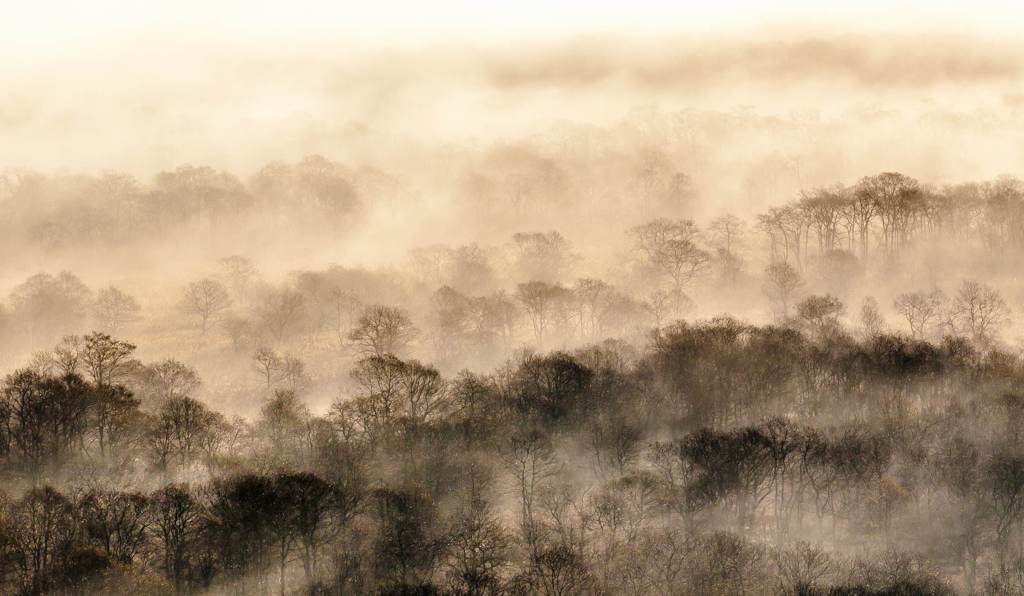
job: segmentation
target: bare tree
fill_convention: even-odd
[[[568,295],[568,290],[557,284],[551,284],[539,281],[532,281],[517,285],[516,297],[523,307],[532,325],[536,342],[542,344],[547,330],[553,325]]]
[[[84,337],[80,354],[81,362],[96,384],[101,386],[112,383],[126,374],[133,368],[138,366],[138,362],[130,359],[137,346],[126,342],[114,339],[105,334],[96,332]]]
[[[796,305],[796,311],[798,319],[815,333],[821,334],[830,329],[838,328],[838,318],[844,311],[844,306],[838,298],[827,294],[822,296],[815,295],[807,297]]]
[[[652,319],[655,327],[660,327],[672,317],[678,317],[684,315],[694,307],[693,301],[686,295],[678,296],[672,291],[659,289],[650,293],[642,303],[642,308]]]
[[[821,548],[803,541],[799,541],[792,545],[775,551],[772,558],[776,566],[780,583],[780,594],[794,595],[818,593],[821,589],[835,574],[838,569],[836,562]]]
[[[804,245],[807,240],[809,227],[811,222],[806,212],[794,205],[788,205],[781,207],[773,207],[766,213],[758,216],[758,224],[760,229],[768,235],[770,243],[770,258],[772,262],[779,261],[792,262],[802,270],[804,263]]]
[[[799,203],[799,207],[805,214],[817,237],[819,255],[835,250],[843,210],[846,204],[846,191],[842,186],[830,188],[820,188],[810,193],[802,193],[802,197]]]
[[[52,363],[58,372],[64,375],[77,374],[81,363],[82,337],[77,335],[69,335],[63,337],[53,351],[52,356]]]
[[[227,291],[221,283],[211,279],[205,279],[189,284],[185,292],[182,306],[187,313],[199,317],[201,324],[201,330],[204,335],[210,322],[232,304]]]
[[[169,399],[160,407],[148,433],[148,441],[151,457],[162,472],[167,470],[168,465],[176,458],[180,464],[186,465],[200,457],[209,458],[215,453],[222,438],[226,422],[221,414],[213,411],[197,400],[187,397]]]
[[[720,271],[721,280],[729,284],[735,284],[742,270],[743,263],[742,250],[743,239],[746,229],[745,223],[739,218],[731,214],[717,217],[710,222],[708,229],[710,237],[710,246],[714,249],[716,261]]]
[[[670,279],[673,291],[680,295],[687,284],[706,267],[710,260],[710,254],[696,245],[698,229],[692,220],[677,220],[657,219],[629,230],[637,248],[647,265]]]
[[[577,280],[571,290],[571,303],[580,337],[595,337],[601,335],[604,315],[618,292],[613,287],[599,279],[583,278]]]
[[[735,253],[742,248],[741,244],[743,235],[746,229],[744,222],[739,217],[729,214],[717,217],[711,221],[708,227],[711,238],[711,243],[714,248],[719,248],[731,253]]]
[[[866,259],[869,253],[870,232],[873,221],[877,214],[877,205],[870,194],[859,189],[854,189],[850,194],[843,208],[841,215],[842,222],[848,231],[851,252],[854,248],[854,238],[857,237],[860,250],[861,259]]]
[[[772,302],[778,315],[782,318],[788,317],[789,309],[795,293],[803,283],[800,275],[793,266],[785,262],[774,262],[765,269],[765,278],[763,290],[766,295]]]
[[[894,307],[907,321],[913,337],[920,339],[924,338],[929,326],[938,322],[941,315],[945,297],[940,291],[936,290],[929,293],[919,291],[899,294],[894,301]]]
[[[265,381],[268,390],[272,387],[274,382],[280,376],[284,363],[282,357],[276,353],[273,349],[265,347],[258,348],[253,356],[255,369]]]
[[[234,352],[240,352],[244,347],[248,346],[257,339],[258,334],[253,324],[247,319],[235,316],[230,316],[225,318],[221,325],[225,333],[231,341]]]
[[[100,329],[109,333],[115,333],[128,324],[138,319],[138,315],[141,309],[139,303],[131,296],[113,286],[99,290],[92,306],[93,315]]]
[[[983,283],[971,280],[963,282],[953,300],[950,310],[950,318],[958,331],[981,343],[989,343],[995,338],[1001,327],[1009,321],[1010,309],[998,291]]]
[[[885,321],[880,311],[876,298],[869,296],[864,299],[861,306],[860,319],[863,334],[865,338],[872,338],[877,336],[885,329]]]
[[[356,315],[363,305],[355,291],[334,287],[329,291],[329,295],[333,326],[340,346],[344,346],[347,331],[352,327],[355,321]]]
[[[307,387],[311,381],[306,369],[305,365],[299,358],[289,355],[285,355],[281,361],[280,372],[280,381],[282,386],[287,390],[298,393]]]
[[[514,258],[517,271],[521,279],[540,280],[553,283],[562,278],[569,270],[578,257],[572,250],[568,241],[558,231],[552,231],[545,233],[517,233],[513,235]]]
[[[499,344],[506,352],[510,349],[520,318],[520,312],[514,300],[502,290],[491,295],[482,297],[476,299],[480,314],[479,323],[479,331],[482,337],[496,336]]]
[[[236,300],[245,302],[250,287],[258,276],[258,271],[255,265],[246,257],[238,255],[233,255],[228,257],[221,259],[220,264],[223,271],[223,275]]]
[[[175,359],[167,359],[163,361],[143,366],[136,376],[140,386],[139,393],[153,397],[158,403],[174,398],[188,397],[193,396],[201,384],[199,376],[194,369]]]
[[[380,305],[372,305],[365,309],[359,319],[356,326],[349,334],[349,339],[354,342],[359,352],[365,355],[371,355],[382,356],[386,354],[400,354],[405,351],[411,341],[418,335],[418,331],[405,311],[399,308]]]
[[[525,541],[535,553],[539,547],[540,539],[536,507],[539,494],[543,488],[558,471],[558,465],[547,437],[534,430],[527,429],[513,435],[510,439],[504,458],[504,462],[515,479],[518,496],[520,530]]]
[[[76,330],[88,311],[90,290],[78,277],[67,271],[63,271],[57,276],[41,273],[32,276],[12,290],[9,296],[9,302],[14,320],[21,322],[34,337],[47,340]]]
[[[284,289],[280,291],[271,293],[266,298],[258,311],[262,327],[269,331],[272,337],[279,341],[293,333],[301,318],[305,307],[305,297],[300,293],[290,289]]]
[[[886,250],[892,253],[898,252],[907,241],[912,218],[921,205],[922,195],[920,186],[917,180],[896,172],[884,172],[875,176],[863,178],[858,184],[857,194],[871,201],[882,225],[882,234]]]
[[[107,490],[91,489],[78,499],[79,514],[83,519],[83,524],[87,529],[86,535],[93,546],[103,549],[115,560],[125,564],[132,564],[147,545],[149,521],[147,513],[148,499],[144,494]]]
[[[447,567],[449,581],[455,586],[459,593],[470,594],[481,594],[495,593],[500,590],[502,569],[507,563],[510,538],[488,503],[481,498],[474,496],[456,513],[451,532],[450,557]]]
[[[193,495],[186,485],[170,484],[151,494],[150,501],[153,523],[159,544],[160,554],[163,568],[178,592],[182,592],[193,553],[194,543],[199,539],[202,529],[202,522],[206,512],[204,507]]]

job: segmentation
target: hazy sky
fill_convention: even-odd
[[[782,115],[810,109],[841,120],[851,107],[913,113],[953,112],[1018,124],[1024,99],[1024,51],[1013,35],[1024,22],[1024,10],[1013,3],[924,1],[651,2],[540,1],[482,2],[308,1],[277,2],[186,0],[167,2],[112,0],[9,2],[0,30],[0,167],[123,169],[143,176],[184,162],[203,163],[247,173],[268,159],[292,159],[304,153],[323,153],[338,160],[387,164],[394,147],[411,143],[485,142],[532,135],[562,121],[610,126],[637,108],[730,110],[751,107],[761,113]],[[362,129],[378,136],[359,141]]]
[[[494,38],[633,30],[700,31],[770,26],[817,27],[880,31],[899,31],[950,28],[962,33],[1012,34],[1020,28],[1024,11],[1019,2],[943,0],[890,0],[828,1],[816,0],[661,2],[646,0],[619,2],[583,0],[520,0],[515,2],[354,0],[298,0],[283,2],[240,0],[178,0],[174,2],[120,0],[66,1],[12,2],[4,12],[3,37],[6,42],[54,49],[54,43],[94,38],[101,35],[158,29],[186,34],[202,31],[241,36],[264,35],[288,37],[301,34],[333,38],[340,36],[376,44],[399,45],[424,41],[469,39],[490,41]]]

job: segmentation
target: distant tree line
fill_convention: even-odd
[[[981,248],[992,254],[1024,247],[1024,183],[1014,177],[1003,176],[991,181],[950,185],[942,188],[930,187],[913,178],[897,172],[884,172],[877,175],[865,177],[852,186],[835,185],[802,192],[799,199],[756,216],[758,226],[768,236],[772,260],[785,260],[801,269],[812,254],[827,255],[835,251],[845,251],[864,259],[876,252],[885,259],[897,256],[916,241],[939,243],[946,247]]]
[[[310,155],[294,163],[273,162],[261,168],[247,180],[207,166],[182,165],[172,170],[159,172],[148,184],[127,173],[111,171],[95,175],[58,174],[50,176],[30,170],[11,169],[0,172],[0,199],[7,215],[3,224],[4,233],[30,238],[37,246],[48,249],[60,249],[82,244],[103,246],[151,238],[154,233],[238,223],[252,212],[279,221],[308,226],[317,221],[338,223],[357,214],[364,206],[366,193],[386,194],[395,183],[382,172],[366,168],[350,168],[317,155]]]

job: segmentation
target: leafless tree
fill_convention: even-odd
[[[141,308],[138,302],[131,296],[114,287],[110,286],[99,291],[92,306],[93,315],[100,329],[109,333],[116,333],[126,325],[138,319]]]
[[[698,229],[692,220],[677,220],[657,219],[629,230],[637,249],[646,263],[656,271],[669,278],[674,292],[681,293],[685,287],[695,276],[703,271],[710,261],[710,254],[697,245]]]
[[[781,261],[794,263],[798,269],[802,270],[804,265],[805,247],[811,220],[805,211],[792,204],[781,207],[773,207],[765,213],[758,216],[758,225],[761,230],[768,235],[770,243],[770,258],[772,262]]]
[[[290,289],[282,289],[267,296],[258,310],[259,319],[262,325],[274,339],[280,341],[293,334],[301,319],[305,308],[305,297],[300,293]]]
[[[253,357],[255,370],[265,380],[268,391],[272,386],[281,373],[284,363],[282,357],[272,349],[267,347],[262,347],[257,349]]]
[[[258,270],[251,260],[241,255],[231,255],[231,256],[221,259],[220,263],[224,277],[236,300],[244,302],[248,295],[250,287],[259,275]]]
[[[799,205],[800,209],[805,213],[815,232],[817,238],[819,255],[836,249],[840,223],[842,219],[843,210],[847,203],[845,190],[841,185],[830,188],[820,188],[810,193],[803,193]]]
[[[714,248],[720,248],[730,253],[736,253],[742,249],[742,244],[743,236],[746,230],[746,225],[739,217],[729,214],[717,217],[711,221],[708,227],[711,238],[711,243]]]
[[[155,532],[159,543],[159,552],[163,568],[177,591],[182,591],[186,580],[186,576],[194,554],[193,547],[200,537],[206,512],[201,502],[192,494],[187,485],[169,484],[154,492],[150,498],[150,505]]]
[[[224,434],[225,421],[222,415],[211,410],[197,400],[187,397],[169,399],[159,409],[147,436],[150,454],[160,472],[166,472],[169,465],[175,460],[182,465],[186,465],[199,458],[209,458],[215,453]]]
[[[564,277],[578,257],[573,251],[568,241],[557,230],[544,233],[517,233],[513,235],[512,244],[514,252],[515,266],[520,279],[539,280],[554,284]]]
[[[79,357],[84,367],[97,385],[110,384],[126,375],[130,370],[138,366],[138,362],[129,359],[137,347],[133,344],[115,339],[106,334],[95,332],[84,337]]]
[[[920,186],[917,180],[896,172],[884,172],[875,176],[863,178],[858,184],[857,193],[871,201],[882,225],[883,240],[887,251],[894,253],[900,250],[908,239],[908,234],[913,217],[921,205],[922,197]]]
[[[511,347],[520,319],[521,313],[512,297],[502,290],[488,296],[484,296],[477,299],[480,315],[480,329],[489,334],[493,334],[499,338],[499,345],[507,352]]]
[[[405,311],[399,308],[381,305],[373,305],[366,308],[360,316],[355,328],[349,334],[349,338],[355,345],[360,354],[381,356],[388,354],[402,354],[414,338],[418,335],[418,331]]]
[[[950,306],[950,317],[958,331],[982,343],[989,343],[997,336],[999,331],[1009,320],[1010,310],[999,292],[986,284],[971,280],[962,283]]]
[[[865,338],[872,338],[878,336],[885,329],[885,321],[880,311],[877,301],[874,297],[867,296],[862,303],[860,314],[860,321],[863,334]]]
[[[280,372],[279,377],[281,386],[285,389],[296,393],[300,392],[308,387],[311,382],[309,375],[306,370],[305,364],[297,357],[290,355],[286,355],[281,359]]]
[[[76,374],[79,370],[81,363],[82,337],[77,335],[64,336],[52,352],[52,362],[57,371],[65,375]]]
[[[150,522],[148,514],[148,500],[144,494],[93,489],[86,492],[78,501],[77,505],[90,542],[95,546],[102,549],[122,564],[132,564],[147,546]]]
[[[199,376],[195,370],[180,361],[173,359],[167,359],[159,362],[143,366],[136,375],[140,388],[140,393],[151,396],[160,402],[175,398],[194,396],[201,384]]]
[[[765,279],[763,287],[763,291],[772,302],[778,315],[782,318],[788,317],[790,307],[795,293],[803,284],[801,277],[794,267],[785,262],[774,262],[765,269]]]
[[[652,319],[655,327],[660,327],[674,317],[682,316],[694,307],[693,301],[687,295],[678,296],[672,291],[659,289],[650,293],[641,305]]]
[[[568,290],[557,284],[550,284],[539,281],[532,281],[518,285],[516,296],[531,322],[536,342],[542,346],[547,331],[557,320],[568,296]]]
[[[894,309],[907,320],[913,337],[920,339],[924,338],[930,325],[938,323],[945,301],[945,296],[940,291],[936,290],[929,293],[919,291],[899,294],[894,301]]]
[[[362,307],[362,303],[355,291],[338,288],[332,288],[329,295],[334,328],[340,346],[344,345],[348,330],[354,326],[356,315]]]
[[[201,324],[201,332],[205,333],[211,320],[217,316],[231,305],[231,300],[227,291],[221,283],[211,279],[204,279],[190,284],[185,291],[182,307],[187,313],[199,317]]]
[[[539,530],[537,516],[537,503],[541,490],[559,470],[548,438],[532,429],[524,429],[510,438],[504,459],[515,480],[519,503],[520,530],[526,542],[535,553],[539,547]]]
[[[844,306],[840,300],[830,295],[814,295],[801,300],[796,306],[796,312],[798,319],[815,333],[819,335],[830,329],[838,329],[838,318],[844,311]]]
[[[500,589],[503,569],[508,564],[510,538],[490,506],[486,501],[479,497],[473,496],[468,504],[458,510],[451,532],[450,559],[446,566],[450,582],[460,593],[481,595],[496,592]]]
[[[777,568],[781,589],[779,593],[792,596],[815,593],[832,580],[838,570],[838,565],[827,552],[818,547],[803,541],[799,541],[794,544],[780,549],[774,552],[772,558]]]
[[[580,337],[596,337],[602,333],[601,325],[605,313],[616,296],[616,290],[608,284],[601,280],[589,278],[580,278],[571,289],[571,303]]]

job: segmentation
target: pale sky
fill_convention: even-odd
[[[52,1],[16,2],[9,0],[0,27],[2,41],[39,51],[116,34],[161,32],[248,38],[258,36],[345,38],[362,43],[394,45],[442,41],[491,41],[528,36],[557,36],[586,33],[742,30],[765,27],[823,28],[832,31],[915,31],[941,29],[957,32],[1013,35],[1024,23],[1024,11],[1020,2],[932,0],[890,0],[828,1],[816,0],[661,2],[646,0],[615,2],[589,0],[486,2],[469,0],[417,1],[375,0],[334,1],[320,0],[265,1],[241,0],[177,0],[173,2],[129,0]]]
[[[809,109],[839,119],[850,108],[906,112],[909,123],[920,114],[956,112],[951,118],[1010,118],[1024,113],[1024,50],[1018,41],[1024,9],[1010,2],[930,0],[813,0],[664,2],[579,0],[482,2],[478,0],[293,0],[285,2],[250,0],[0,0],[0,167],[101,169],[115,167],[143,175],[190,161],[246,172],[267,161],[318,151],[340,159],[373,160],[349,137],[364,126],[393,143],[506,139],[536,133],[563,121],[608,126],[637,108],[726,110],[753,105],[762,113],[783,115]],[[1015,160],[1018,153],[999,145],[989,153]],[[364,146],[378,150],[382,142],[376,138]]]

